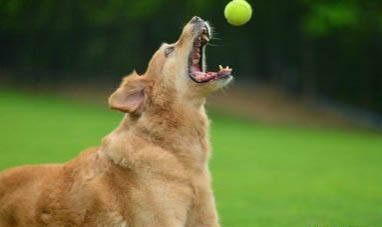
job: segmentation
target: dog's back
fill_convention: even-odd
[[[54,178],[60,168],[61,165],[40,165],[38,166],[25,166],[11,169],[0,173],[0,226],[3,227],[26,226],[31,223],[30,217],[33,216],[32,212],[41,191],[41,186],[47,181]]]

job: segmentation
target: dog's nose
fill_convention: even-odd
[[[203,21],[200,17],[196,16],[194,16],[191,20],[190,22],[194,24],[195,23],[197,23]]]

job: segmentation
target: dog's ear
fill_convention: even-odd
[[[125,78],[118,89],[110,96],[109,100],[109,104],[110,108],[118,110],[122,112],[139,114],[143,112],[146,93],[145,90],[149,87],[150,81],[142,76],[140,76],[134,71],[132,74]]]

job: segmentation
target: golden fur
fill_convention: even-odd
[[[185,27],[178,41],[172,45],[176,48],[171,55],[166,57],[164,51],[169,45],[163,44],[152,58],[145,74],[140,76],[135,73],[125,78],[121,85],[109,99],[110,107],[127,113],[118,128],[104,138],[100,147],[86,150],[75,159],[64,164],[17,167],[0,173],[0,227],[136,227],[219,227],[208,167],[209,146],[208,129],[209,124],[204,107],[205,98],[209,93],[222,87],[229,82],[229,79],[200,84],[194,82],[187,76],[188,58],[199,24],[190,22]]]

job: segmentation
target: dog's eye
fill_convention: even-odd
[[[165,50],[165,57],[167,57],[174,51],[174,47],[167,47]]]

